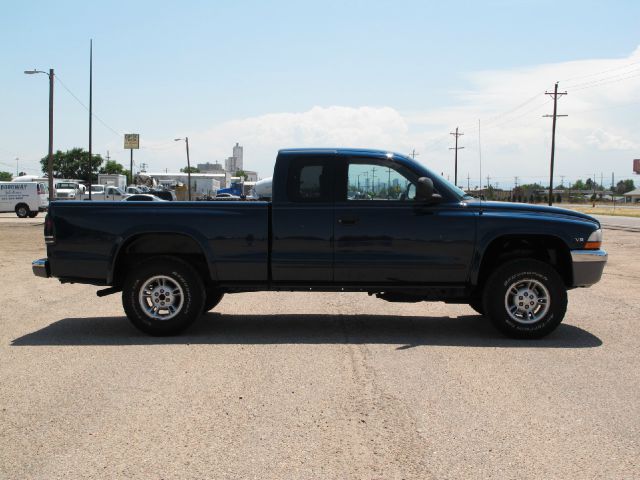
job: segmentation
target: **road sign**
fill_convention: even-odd
[[[124,148],[127,149],[139,149],[139,134],[125,134],[124,137]]]

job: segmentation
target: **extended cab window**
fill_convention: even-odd
[[[405,173],[402,173],[391,166],[371,161],[367,162],[353,161],[348,168],[348,177],[347,200],[351,201],[366,200],[382,200],[395,201],[412,200],[415,196],[415,186],[413,182],[408,179]]]
[[[292,162],[290,168],[287,188],[289,199],[295,202],[320,202],[331,201],[333,194],[331,168],[329,163],[325,160],[320,159],[316,160],[301,159]]]

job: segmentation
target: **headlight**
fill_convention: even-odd
[[[600,249],[602,241],[603,236],[602,229],[598,229],[593,232],[592,233],[587,240],[584,247],[586,249],[593,249],[595,250]]]

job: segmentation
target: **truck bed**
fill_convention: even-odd
[[[149,238],[149,242],[145,246],[145,252],[152,254],[155,246],[164,248],[167,242],[186,254],[197,245],[203,250],[210,278],[226,283],[268,281],[269,249],[269,215],[270,205],[266,202],[94,202],[67,201],[50,203],[49,221],[53,223],[55,234],[55,243],[47,245],[48,255],[52,275],[64,281],[77,280],[98,285],[111,285],[115,273],[115,264],[120,255]]]

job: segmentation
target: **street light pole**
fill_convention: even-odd
[[[23,71],[26,74],[34,74],[41,73],[49,75],[49,130],[48,153],[48,165],[47,169],[49,192],[49,201],[54,201],[53,176],[53,110],[54,88],[54,69],[50,69],[48,73],[44,71],[34,70]]]
[[[189,146],[188,137],[183,138],[185,139],[180,138],[176,138],[175,141],[179,141],[184,140],[186,145],[187,164],[188,184],[188,200],[191,201],[191,172],[190,165],[189,150]]]

